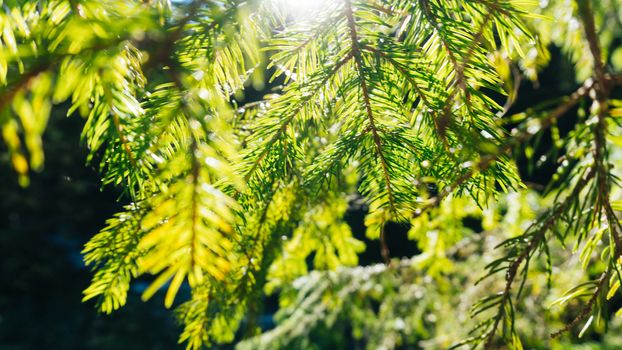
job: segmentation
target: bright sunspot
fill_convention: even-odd
[[[330,0],[276,0],[279,1],[285,10],[290,14],[296,18],[305,19],[310,17],[316,14],[330,4]]]

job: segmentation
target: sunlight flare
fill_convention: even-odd
[[[285,11],[287,14],[292,16],[296,19],[308,19],[317,14],[321,11],[326,9],[326,7],[330,5],[331,0],[277,0],[280,5]]]

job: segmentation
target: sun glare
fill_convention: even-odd
[[[279,0],[282,5],[287,12],[296,18],[302,19],[312,17],[320,11],[324,9],[330,4],[330,0]]]

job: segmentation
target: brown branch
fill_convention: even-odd
[[[595,175],[591,169],[575,186],[572,192],[568,195],[563,203],[553,210],[551,214],[531,236],[531,240],[529,244],[523,251],[511,264],[506,273],[506,282],[499,308],[490,332],[486,336],[487,340],[484,347],[490,349],[500,322],[504,316],[505,310],[504,305],[510,300],[512,287],[514,281],[518,273],[518,270],[525,260],[529,260],[531,254],[546,237],[546,233],[564,212],[567,208],[573,198],[577,198],[583,189]],[[538,223],[537,221],[534,225]]]
[[[381,13],[383,13],[391,16],[402,15],[404,14],[404,11],[396,11],[381,4],[376,1],[371,1],[373,2],[370,2],[369,6],[374,9]]]
[[[582,308],[581,312],[570,322],[568,323],[562,328],[550,334],[551,338],[556,338],[568,331],[586,318],[592,311],[595,303],[601,293],[606,281],[608,281],[611,270],[610,266],[604,271],[596,282],[596,288],[592,294],[586,305]]]
[[[494,1],[496,0],[491,1],[485,0],[477,0],[475,1],[486,6],[507,17],[511,17],[511,12],[499,6],[500,5]]]
[[[609,171],[607,163],[607,144],[606,140],[608,111],[609,97],[611,90],[611,77],[606,73],[602,59],[602,53],[600,48],[600,44],[595,28],[593,11],[589,0],[577,0],[586,37],[588,41],[594,64],[594,74],[596,82],[594,88],[596,94],[597,112],[598,121],[594,129],[595,136],[594,159],[597,171],[598,197],[597,209],[594,214],[610,206],[610,198]],[[616,259],[622,251],[622,242],[612,227],[610,229],[616,249],[615,255]],[[612,221],[608,211],[605,209],[605,215],[608,221]]]
[[[389,201],[390,208],[394,215],[397,215],[397,210],[391,183],[387,162],[384,156],[382,142],[375,121],[372,109],[370,96],[364,72],[358,37],[351,0],[345,0],[345,11],[350,31],[351,49],[351,53],[354,58],[359,75],[360,85],[363,96],[366,112],[369,123],[369,129],[371,130],[374,143],[381,165],[384,179]],[[388,254],[388,248],[383,233],[380,236],[381,251],[385,259],[385,263],[389,264],[390,260]]]
[[[579,10],[585,33],[593,59],[595,78],[599,84],[598,89],[601,94],[600,98],[606,98],[607,89],[608,85],[606,77],[606,71],[602,59],[602,55],[601,46],[595,26],[593,13],[591,5],[591,0],[577,0]]]
[[[595,102],[597,109],[597,121],[594,131],[594,140],[595,146],[593,152],[594,164],[592,169],[596,172],[597,198],[594,211],[594,219],[603,212],[608,224],[611,238],[615,248],[608,266],[597,281],[596,287],[587,303],[578,315],[561,329],[551,334],[552,337],[557,337],[569,330],[583,320],[592,312],[597,299],[601,296],[612,270],[612,264],[616,264],[622,253],[622,242],[617,231],[619,223],[611,207],[610,198],[609,170],[607,163],[607,146],[606,139],[609,96],[614,78],[606,72],[602,59],[602,53],[595,26],[593,13],[590,0],[577,0],[585,34],[593,58],[595,82],[593,88],[595,95]]]
[[[543,229],[539,230],[533,237],[529,245],[525,249],[512,263],[506,273],[506,283],[502,295],[497,314],[494,319],[490,332],[486,336],[486,342],[483,347],[487,349],[491,347],[493,342],[500,322],[505,314],[505,304],[510,301],[511,295],[512,285],[516,277],[519,268],[522,264],[529,256],[537,246],[541,243],[545,236],[545,234],[549,227],[549,225],[545,225]]]
[[[380,252],[385,264],[389,266],[391,265],[390,252],[387,242],[386,243],[385,229],[383,226],[380,231],[379,239],[380,245]]]
[[[607,127],[607,123],[606,119],[609,113],[608,106],[611,89],[611,84],[613,77],[606,73],[602,59],[602,55],[600,47],[600,43],[595,28],[593,11],[589,0],[578,0],[580,10],[585,32],[593,58],[596,83],[594,88],[596,93],[596,99],[598,110],[597,118],[598,122],[595,128],[595,148],[594,153],[595,163],[598,173],[598,186],[599,192],[598,197],[601,201],[598,205],[599,209],[605,209],[605,215],[609,223],[617,222],[617,218],[611,209],[610,197],[609,168],[607,162],[607,144],[606,139]],[[622,242],[615,229],[615,225],[610,225],[610,231],[615,245],[614,260],[617,260],[622,252]]]
[[[561,329],[551,334],[552,339],[558,337],[568,331],[586,318],[592,311],[596,301],[602,292],[606,282],[608,281],[612,271],[612,267],[616,262],[622,253],[621,248],[618,244],[619,238],[618,228],[621,228],[620,224],[610,204],[606,202],[605,207],[606,213],[610,231],[614,241],[615,248],[613,261],[608,266],[597,281],[595,289],[587,303],[582,309],[582,311],[570,322]]]

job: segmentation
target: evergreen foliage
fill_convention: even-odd
[[[26,186],[29,171],[43,168],[42,134],[52,107],[59,105],[84,118],[83,141],[91,151],[87,161],[101,169],[103,184],[123,187],[128,206],[84,247],[85,262],[96,270],[91,285],[84,291],[84,300],[98,299],[98,309],[107,314],[125,305],[131,280],[144,275],[155,276],[143,298],[165,289],[165,307],[175,306],[184,328],[180,339],[191,349],[244,337],[239,348],[309,347],[311,331],[349,319],[354,338],[364,338],[369,349],[416,343],[428,348],[471,347],[522,349],[521,339],[530,322],[545,325],[537,334],[556,337],[579,326],[581,334],[610,320],[609,305],[619,289],[622,248],[620,165],[622,101],[613,97],[622,81],[620,53],[613,48],[622,31],[618,0],[469,0],[334,0],[306,8],[312,14],[301,14],[286,0],[165,1],[79,0],[0,1],[0,126],[15,171]],[[537,84],[538,71],[548,64],[550,45],[560,46],[576,66],[578,88],[566,97],[511,115],[522,76]],[[532,164],[552,159],[558,172],[538,194],[521,177],[515,163],[522,153],[529,159],[546,133],[554,140],[550,153]],[[357,267],[364,243],[357,239],[343,218],[354,197],[370,208],[365,220],[368,238],[379,240],[385,265]],[[410,224],[409,237],[416,241],[421,253],[409,259],[391,259],[385,227],[390,222]],[[277,327],[260,335],[254,323],[263,294],[279,293],[281,309]],[[557,121],[576,110],[578,117],[572,131],[560,132]],[[189,300],[175,304],[177,293],[186,282],[192,290]],[[541,307],[550,296],[558,296],[548,317],[543,316]],[[485,231],[477,235],[464,221],[476,217]],[[251,90],[264,91],[268,85],[270,92],[256,101],[250,100]],[[557,307],[580,302],[579,312]],[[445,318],[455,304],[455,321]],[[244,321],[247,333],[237,332]]]

